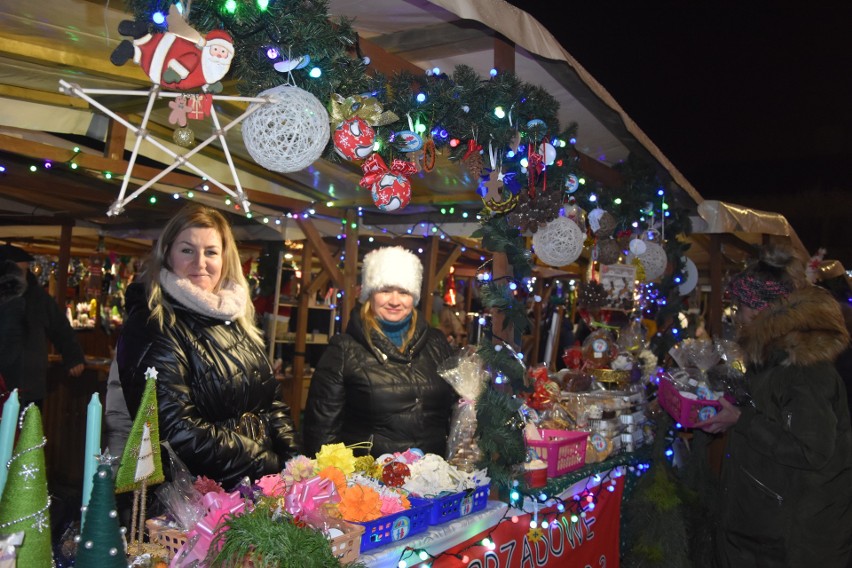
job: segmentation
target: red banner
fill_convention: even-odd
[[[620,519],[621,499],[624,486],[624,477],[618,477],[613,492],[604,489],[599,492],[594,510],[587,512],[585,517],[572,524],[569,512],[554,515],[554,510],[539,512],[539,520],[547,519],[548,525],[543,537],[535,543],[529,537],[531,515],[518,516],[516,523],[510,520],[502,521],[490,535],[495,546],[493,551],[479,544],[471,546],[489,535],[485,532],[437,557],[431,566],[436,568],[554,568],[570,566],[580,568],[619,568]]]

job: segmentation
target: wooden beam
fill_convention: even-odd
[[[344,284],[342,288],[343,296],[341,319],[341,331],[346,331],[351,312],[355,307],[357,298],[356,291],[358,256],[358,248],[359,226],[357,212],[353,209],[349,209],[346,213],[346,217],[344,267]]]
[[[68,280],[68,267],[70,260],[71,238],[74,221],[62,223],[61,229],[59,254],[56,269],[56,280],[57,286],[55,298],[60,308],[65,312],[66,295]]]
[[[407,60],[386,51],[371,41],[367,39],[359,37],[359,45],[363,54],[371,59],[370,64],[367,69],[370,72],[374,73],[378,72],[389,76],[401,71],[406,71],[416,76],[422,75],[426,71]]]
[[[436,269],[438,254],[440,246],[438,236],[431,236],[428,240],[424,262],[423,261],[424,276],[421,288],[420,310],[427,324],[431,323],[432,309],[432,293],[437,288]]]
[[[124,152],[128,131],[127,127],[114,119],[110,119],[107,134],[104,152],[104,156],[113,160],[124,160]]]
[[[117,160],[95,154],[83,153],[76,153],[71,149],[63,148],[6,135],[0,135],[0,151],[6,152],[35,159],[46,160],[59,163],[68,163],[73,158],[75,163],[81,168],[99,171],[109,171],[115,173],[122,173],[126,171],[127,163],[124,159]],[[255,204],[284,209],[301,210],[310,202],[244,187],[243,188],[250,201]],[[195,189],[203,182],[200,177],[173,171],[162,178],[161,183],[180,188]],[[159,174],[163,170],[137,163],[134,168],[134,178],[149,179]],[[324,202],[316,202],[313,207],[318,213],[338,218],[344,215],[340,209],[326,206]],[[286,186],[289,182],[277,178],[278,183]],[[292,184],[293,188],[298,184]]]
[[[81,110],[89,110],[89,103],[77,97],[55,92],[48,92],[9,85],[0,85],[0,98],[25,101],[61,107],[75,108]]]
[[[48,43],[43,37],[35,38],[40,41],[24,41],[20,37],[6,34],[0,34],[0,56],[15,60],[44,65],[54,68],[65,68],[102,78],[110,79],[117,82],[136,84],[143,87],[150,86],[151,82],[138,65],[116,66],[111,63],[108,56],[104,57],[102,53],[86,54],[71,50],[72,42],[54,43]]]
[[[722,261],[721,244],[722,240],[720,234],[710,234],[710,291],[708,316],[706,324],[707,329],[711,337],[716,338],[722,338],[722,297],[723,293],[722,282]]]
[[[461,245],[456,245],[447,258],[439,270],[437,270],[435,277],[437,282],[443,281],[449,273],[450,270],[453,265],[460,256],[463,248]]]
[[[572,155],[578,159],[581,168],[584,174],[610,188],[622,188],[624,181],[620,173],[608,166],[574,149]]]
[[[306,238],[312,245],[323,269],[328,273],[335,287],[343,289],[344,285],[344,280],[343,275],[332,258],[327,249],[321,236],[310,219],[300,217],[295,221],[304,234]],[[310,264],[303,264],[303,275],[306,270],[309,270]]]
[[[514,73],[515,69],[515,44],[511,41],[500,34],[494,36],[494,68],[501,72],[510,72]]]

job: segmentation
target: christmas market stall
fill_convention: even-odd
[[[596,80],[532,16],[499,0],[370,1],[128,0],[123,6],[82,0],[47,0],[26,5],[0,0],[0,84],[1,239],[57,257],[57,296],[63,306],[75,258],[86,257],[90,289],[108,272],[121,281],[174,212],[191,201],[224,210],[246,255],[244,269],[267,300],[264,321],[270,359],[282,359],[281,390],[298,424],[313,359],[346,324],[356,303],[359,266],[366,253],[392,243],[416,253],[424,266],[420,311],[460,349],[439,370],[458,395],[446,456],[414,448],[372,457],[369,444],[326,444],[315,456],[294,456],[281,473],[223,488],[217,481],[195,476],[160,445],[154,368],[148,369],[144,399],[123,452],[105,447],[101,438],[103,378],[79,399],[89,403],[70,419],[85,436],[73,462],[83,484],[80,523],[53,533],[57,566],[304,566],[307,557],[317,566],[498,566],[631,565],[655,559],[677,567],[689,554],[687,521],[671,468],[677,427],[713,410],[718,391],[697,383],[706,366],[734,360],[717,344],[702,342],[682,317],[690,308],[704,310],[700,280],[711,266],[711,287],[718,293],[724,256],[713,247],[699,267],[690,257],[692,219],[701,214],[702,197]],[[0,524],[23,539],[8,541],[23,565],[49,565],[49,473],[70,464],[62,424],[42,419],[39,407],[20,408],[12,392],[0,424],[0,457],[9,463],[7,486],[0,499]],[[115,493],[133,493],[132,525],[121,528],[117,520]],[[19,229],[63,217],[58,239]],[[75,305],[70,320],[105,319],[103,299],[93,313]],[[155,491],[166,514],[147,514]],[[559,345],[563,321],[573,335],[576,342]],[[126,238],[135,243],[132,256],[119,249]]]

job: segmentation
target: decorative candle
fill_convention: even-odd
[[[0,495],[1,497],[7,478],[7,469],[6,465],[12,454],[20,406],[18,395],[18,390],[14,389],[3,406],[2,421],[0,421]]]
[[[85,448],[84,463],[82,506],[87,507],[91,494],[93,483],[93,477],[97,468],[98,462],[97,457],[101,452],[100,444],[101,438],[102,405],[100,401],[98,393],[94,393],[87,408],[87,414]]]

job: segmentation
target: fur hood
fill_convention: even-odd
[[[816,286],[809,286],[803,289],[795,291],[781,301],[771,304],[743,328],[739,341],[745,352],[746,361],[750,364],[760,366],[772,364],[805,366],[827,361],[832,362],[849,346],[850,336],[845,327],[839,304],[827,291]]]

